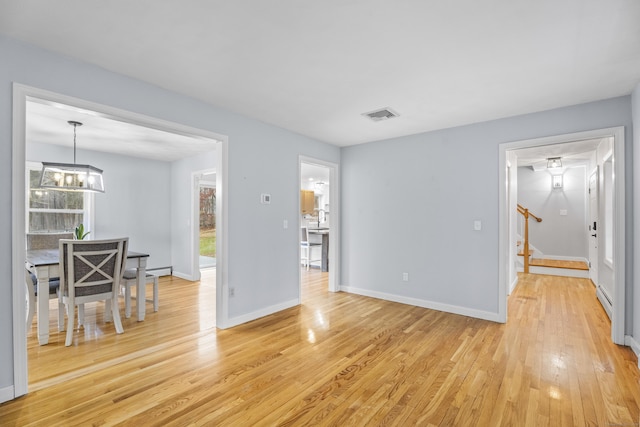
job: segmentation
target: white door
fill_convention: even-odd
[[[590,278],[595,285],[598,285],[598,225],[598,172],[597,168],[591,175],[589,179],[589,221],[588,230],[589,256]]]

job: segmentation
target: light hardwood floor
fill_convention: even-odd
[[[124,321],[125,334],[116,335],[111,324],[102,324],[102,312],[88,309],[86,329],[77,333],[73,347],[64,348],[64,334],[53,333],[50,345],[38,347],[34,336],[28,338],[30,394],[0,406],[0,426],[107,425],[157,426],[210,425],[238,426],[359,425],[366,426],[453,425],[472,426],[639,425],[640,377],[635,356],[630,349],[610,343],[610,323],[596,299],[593,285],[586,279],[521,274],[518,287],[509,300],[509,321],[506,325],[343,293],[327,293],[327,274],[303,271],[303,305],[227,330],[214,330],[211,309],[216,287],[209,276],[201,284],[166,278],[161,279],[160,312],[150,312],[145,322]],[[57,314],[52,312],[52,327]]]

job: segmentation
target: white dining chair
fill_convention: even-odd
[[[88,241],[76,240],[60,240],[59,244],[60,256],[60,287],[57,295],[66,307],[67,317],[67,330],[65,346],[71,346],[73,339],[75,306],[91,302],[105,300],[105,321],[113,320],[117,334],[124,333],[119,312],[118,295],[123,274],[125,268],[128,243],[128,238],[113,239]]]

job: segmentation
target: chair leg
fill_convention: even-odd
[[[117,299],[114,300],[116,301],[112,301],[108,300],[107,301],[111,307],[111,312],[116,331],[119,335],[120,334],[124,332],[119,312],[119,307],[117,301]]]
[[[159,291],[158,281],[158,277],[154,275],[153,290],[153,302],[154,312],[157,312],[159,308],[159,295],[158,291]]]
[[[58,328],[59,332],[61,332],[65,331],[64,320],[65,306],[60,296],[58,296]]]
[[[110,322],[113,320],[112,311],[112,302],[109,298],[108,300],[105,300],[105,307],[104,318],[105,322]],[[116,303],[115,305],[117,307],[118,307]]]
[[[131,289],[130,285],[128,282],[124,283],[125,295],[124,297],[125,301],[125,318],[130,318],[131,314]]]
[[[65,346],[71,346],[73,339],[74,326],[75,312],[75,304],[66,303],[67,313],[67,331],[66,335]]]
[[[85,319],[84,312],[84,304],[79,304],[78,307],[78,323],[79,327],[84,325],[84,317]]]
[[[310,265],[311,248],[309,247],[307,247],[306,250],[306,271],[309,271]]]
[[[26,322],[27,331],[32,327],[33,320],[35,313],[35,307],[36,303],[35,292],[29,275],[27,275],[26,284],[25,282],[26,288],[26,300],[28,307]]]

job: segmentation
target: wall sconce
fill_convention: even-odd
[[[553,175],[552,178],[552,188],[555,189],[561,189],[563,186],[563,176],[561,175]]]

